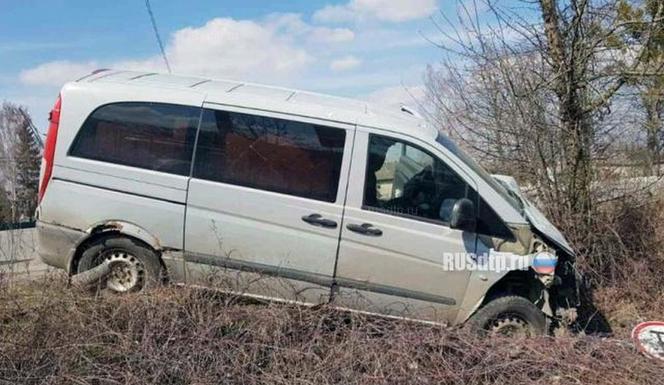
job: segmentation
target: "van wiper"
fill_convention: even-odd
[[[496,179],[503,188],[508,194],[511,197],[516,201],[519,207],[520,213],[523,217],[525,213],[525,207],[526,203],[524,201],[519,195],[519,194],[512,190],[509,185],[508,185],[504,182],[502,180]]]
[[[525,210],[525,203],[521,197],[513,191],[509,189],[508,190],[508,194],[514,198],[518,202],[520,209],[520,213],[523,217],[524,216]]]

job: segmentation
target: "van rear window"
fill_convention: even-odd
[[[71,148],[69,154],[71,156],[181,175],[189,175],[197,128],[200,116],[201,108],[159,103],[137,102],[124,102],[105,105],[94,111],[84,123]]]

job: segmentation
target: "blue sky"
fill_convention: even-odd
[[[436,64],[442,53],[423,38],[441,39],[430,19],[440,12],[455,15],[458,4],[452,0],[320,0],[261,1],[257,0],[201,1],[176,1],[152,0],[152,6],[173,71],[177,73],[260,82],[366,99],[388,105],[413,102],[412,97],[421,97],[424,70],[428,64]],[[46,114],[63,83],[83,75],[96,68],[124,68],[166,72],[143,0],[84,1],[80,0],[22,0],[0,0],[0,99],[27,105],[37,126],[43,129],[46,125]]]

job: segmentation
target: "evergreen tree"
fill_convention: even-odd
[[[4,188],[0,187],[0,226],[5,223],[11,222],[11,203],[8,197],[8,195]]]
[[[37,203],[40,167],[40,148],[34,135],[31,120],[29,116],[22,106],[19,109],[24,118],[22,122],[17,128],[16,136],[17,140],[14,149],[14,160],[16,164],[16,200],[17,214],[15,219],[33,218]]]

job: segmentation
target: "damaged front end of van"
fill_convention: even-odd
[[[523,326],[537,324],[536,320],[522,320],[510,314],[500,314],[501,309],[513,309],[519,307],[518,299],[525,299],[535,305],[546,317],[546,327],[547,333],[553,327],[571,325],[576,321],[580,298],[579,289],[583,280],[575,266],[575,254],[562,234],[521,192],[513,177],[498,175],[492,175],[523,207],[523,214],[529,225],[510,226],[516,239],[508,240],[479,235],[477,255],[486,256],[481,262],[484,266],[474,270],[471,274],[467,291],[456,322],[470,324],[472,328],[504,334],[512,334]]]

